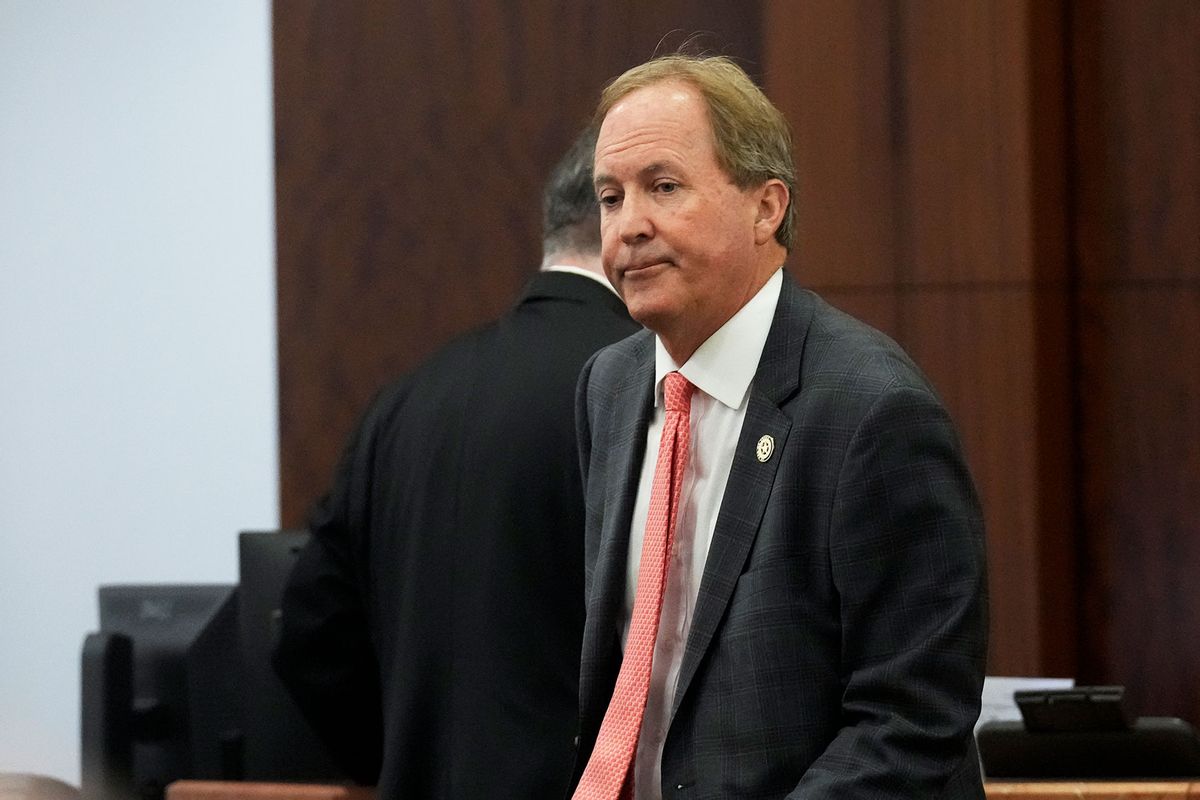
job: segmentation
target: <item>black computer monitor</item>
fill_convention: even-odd
[[[239,535],[240,595],[240,622],[245,678],[244,770],[246,779],[264,781],[340,782],[348,780],[333,764],[325,749],[288,694],[271,666],[271,655],[279,635],[281,601],[286,581],[310,534],[303,531],[248,532]]]
[[[84,796],[101,800],[159,800],[168,784],[176,779],[237,779],[242,777],[241,685],[243,669],[239,646],[237,588],[231,585],[112,585],[99,587],[100,631],[86,638],[82,655],[81,782]]]

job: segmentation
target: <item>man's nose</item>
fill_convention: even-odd
[[[623,200],[619,214],[618,227],[619,236],[624,243],[629,244],[648,239],[653,236],[653,226],[649,211],[644,200],[628,196]]]

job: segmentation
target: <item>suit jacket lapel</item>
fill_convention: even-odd
[[[605,515],[594,581],[603,594],[605,611],[614,610],[618,615],[623,613],[630,528],[652,407],[654,372],[652,348],[647,348],[652,355],[639,358],[637,365],[617,388],[613,400],[614,413],[612,417],[614,426],[609,439],[614,445],[611,451],[605,493]],[[645,341],[653,343],[653,339],[647,336]]]
[[[598,433],[598,440],[609,443],[605,490],[603,524],[592,581],[594,597],[589,598],[587,634],[584,644],[584,658],[594,657],[605,663],[612,657],[618,665],[621,659],[620,636],[623,616],[630,528],[652,406],[654,375],[653,337],[647,333],[641,335],[628,372],[615,388],[608,417],[612,426],[607,432]],[[613,687],[597,687],[596,701],[602,715]]]
[[[746,416],[737,443],[729,477],[709,551],[681,667],[672,709],[672,717],[678,709],[724,614],[758,531],[781,458],[776,457],[760,463],[756,455],[757,444],[763,435],[773,437],[776,454],[783,451],[791,428],[791,419],[779,408],[799,387],[800,363],[805,337],[813,312],[812,295],[799,289],[785,273],[778,305],[751,388]]]

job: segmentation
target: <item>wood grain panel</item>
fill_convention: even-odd
[[[1096,288],[1083,291],[1082,341],[1085,400],[1083,407],[1084,514],[1088,535],[1083,553],[1084,634],[1080,678],[1125,684],[1134,710],[1140,714],[1181,716],[1195,722],[1200,718],[1200,596],[1195,589],[1200,567],[1200,346],[1200,280],[1188,288]]]
[[[1078,245],[1081,280],[1086,283],[1157,280],[1166,281],[1200,277],[1200,4],[1186,0],[1152,0],[1136,3],[1110,1],[1080,4],[1073,16],[1072,41],[1076,104],[1074,109],[1078,184]]]
[[[1028,3],[1011,2],[973,3],[941,0],[930,3],[899,5],[897,44],[906,67],[898,90],[904,93],[910,198],[910,279],[916,282],[1031,282],[1036,276],[1032,247],[1030,84],[1031,62]]]
[[[288,783],[264,783],[248,781],[226,781],[180,780],[172,783],[166,787],[166,800],[375,800],[376,792],[374,788],[355,786]]]
[[[792,125],[797,173],[797,250],[790,259],[799,280],[808,286],[829,289],[893,286],[898,280],[898,254],[903,253],[904,183],[905,167],[892,141],[904,124],[889,103],[896,99],[892,86],[894,66],[889,59],[891,17],[875,3],[825,0],[805,3],[768,2],[764,30],[765,89]]]
[[[1074,675],[1075,662],[1075,597],[1072,519],[1073,482],[1068,468],[1069,400],[1065,372],[1041,372],[1031,367],[1042,348],[1054,348],[1065,358],[1067,328],[1064,319],[1055,327],[1039,319],[1039,296],[1030,290],[1017,288],[941,290],[923,288],[903,296],[901,303],[902,326],[912,354],[942,395],[960,431],[971,468],[979,488],[987,524],[992,630],[989,666],[990,674]],[[1059,289],[1058,302],[1067,302],[1067,290]]]
[[[690,31],[708,31],[698,42],[739,58],[753,74],[758,72],[759,17],[757,3],[676,0],[651,4],[627,2],[586,6],[549,1],[497,4],[487,0],[326,3],[311,1],[274,4],[281,478],[281,515],[284,526],[300,525],[308,507],[327,484],[338,453],[358,415],[379,385],[409,368],[450,337],[501,312],[540,259],[538,194],[544,174],[589,116],[603,84],[629,66],[680,43]]]
[[[799,178],[800,250],[793,260],[809,285],[821,288],[919,284],[1063,282],[1063,68],[1061,16],[1036,3],[893,3],[824,1],[768,4],[765,30],[766,86],[794,127]],[[1050,236],[1040,246],[1034,233]]]
[[[1186,0],[1151,0],[1141,3],[1099,2],[1073,5],[1070,42],[1073,77],[1073,171],[1077,178],[1074,224],[1080,286],[1078,336],[1082,365],[1078,389],[1080,415],[1081,515],[1087,534],[1081,554],[1082,629],[1080,679],[1125,684],[1134,713],[1175,715],[1200,722],[1200,594],[1193,589],[1200,566],[1200,346],[1200,36],[1200,5]]]

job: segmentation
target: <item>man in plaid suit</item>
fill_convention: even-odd
[[[600,351],[583,369],[576,398],[586,502],[586,617],[581,668],[581,725],[576,764],[577,798],[983,798],[973,734],[983,680],[987,630],[984,543],[980,508],[952,423],[930,384],[895,342],[798,287],[780,268],[793,244],[794,169],[787,123],[741,69],[725,58],[672,55],[635,67],[612,83],[601,98],[595,168],[605,272],[645,331]],[[637,703],[612,700],[628,647],[659,434],[663,425],[662,384],[672,371],[691,383],[690,443],[663,583],[649,686]],[[626,766],[613,759],[611,741],[632,718],[636,746]]]

